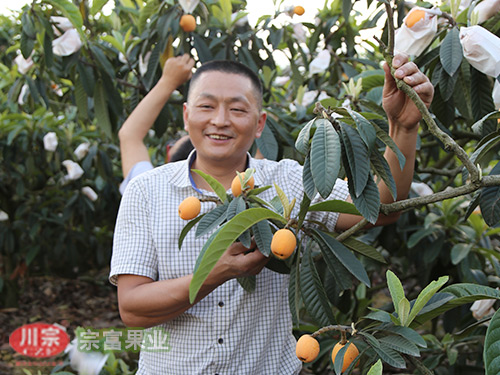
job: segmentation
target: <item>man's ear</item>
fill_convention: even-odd
[[[257,125],[257,129],[255,137],[258,138],[260,138],[264,129],[267,117],[267,113],[263,111],[262,111],[259,116],[259,117]]]
[[[184,129],[185,131],[189,131],[188,122],[188,107],[187,102],[184,102],[183,105],[183,115]]]

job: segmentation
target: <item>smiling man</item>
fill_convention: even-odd
[[[149,328],[160,327],[168,338],[168,350],[161,351],[145,348],[141,351],[138,374],[298,374],[302,365],[295,355],[295,342],[288,302],[288,276],[264,268],[268,259],[258,251],[249,252],[241,243],[234,243],[225,251],[202,286],[195,303],[189,304],[189,286],[197,257],[210,234],[196,238],[193,230],[188,233],[179,252],[177,246],[178,238],[186,222],[177,216],[177,207],[184,198],[193,195],[201,199],[217,197],[204,180],[189,170],[196,168],[216,178],[228,190],[237,170],[241,172],[248,167],[255,168],[255,184],[260,186],[278,184],[290,199],[298,199],[292,215],[296,215],[303,194],[302,168],[296,161],[284,159],[278,162],[254,159],[247,153],[255,139],[261,136],[267,116],[262,110],[262,87],[257,75],[242,64],[228,61],[214,61],[205,64],[196,71],[191,80],[188,101],[184,105],[184,123],[195,149],[187,160],[167,164],[142,174],[130,182],[123,196],[116,224],[110,280],[118,286],[118,300],[122,319],[127,326]],[[389,119],[390,133],[408,160],[405,170],[401,171],[396,157],[388,151],[385,155],[396,179],[400,196],[405,196],[411,183],[416,140],[420,114],[407,97],[397,89],[389,70],[385,67],[384,105]],[[397,77],[409,83],[429,106],[432,99],[433,88],[426,76],[401,55],[393,59]],[[316,212],[310,219],[323,221],[332,231],[345,229],[360,219],[333,213]],[[236,278],[257,274],[255,292],[249,293],[242,289]],[[346,182],[338,180],[329,199],[349,199]],[[202,204],[201,213],[205,213],[215,208],[215,203],[205,200]],[[380,185],[381,199],[392,199],[385,186]],[[270,201],[275,193],[270,188],[259,196]]]

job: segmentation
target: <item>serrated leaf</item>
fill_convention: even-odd
[[[498,310],[493,316],[491,320],[486,333],[484,347],[483,356],[485,365],[486,375],[492,375],[500,373],[500,344],[499,346],[500,338],[500,310]]]
[[[404,290],[401,282],[399,279],[392,271],[388,270],[386,273],[386,278],[388,287],[393,303],[395,312],[398,312],[399,306],[402,300],[405,296]]]
[[[312,119],[314,120],[309,121],[300,131],[295,143],[295,148],[301,153],[305,155],[307,155],[309,150],[310,144],[309,146],[310,134],[311,128],[314,123],[316,119]]]
[[[351,195],[354,204],[358,210],[370,223],[375,224],[378,218],[380,207],[380,198],[379,191],[377,186],[369,174],[367,183],[361,195],[357,198],[352,190],[352,187],[349,183],[349,188]]]
[[[191,170],[201,176],[210,186],[222,202],[226,202],[227,198],[226,190],[222,184],[213,177],[205,173],[200,170],[195,169],[191,169]]]
[[[384,330],[386,330],[390,332],[392,332],[409,340],[418,346],[426,348],[427,344],[425,340],[414,330],[408,327],[396,326],[390,325],[392,326],[385,327]]]
[[[211,234],[198,255],[193,271],[193,273],[196,273],[200,266],[202,260],[207,250],[210,246],[215,238],[222,228],[222,226],[215,231]]]
[[[462,45],[460,41],[459,31],[457,27],[453,27],[452,29],[448,31],[444,39],[441,44],[440,49],[440,60],[443,67],[449,76],[453,76],[459,67],[462,61],[463,57]]]
[[[324,260],[331,274],[334,278],[336,282],[337,286],[340,290],[346,290],[351,288],[352,284],[351,277],[349,272],[342,264],[338,259],[330,247],[326,244],[322,238],[315,236],[319,245]]]
[[[271,228],[267,220],[263,220],[252,226],[252,230],[257,247],[262,254],[267,257],[270,255],[271,251],[270,247],[273,235]]]
[[[247,192],[247,196],[248,198],[254,196],[258,195],[263,192],[271,188],[273,186],[269,185],[267,186],[265,186],[252,189]]]
[[[396,351],[401,353],[406,354],[417,357],[420,357],[420,351],[414,343],[402,336],[397,336],[391,335],[393,336],[386,336],[379,339],[379,341],[388,347]]]
[[[378,176],[382,179],[389,190],[395,202],[397,198],[397,187],[389,166],[386,160],[379,152],[375,150],[370,156],[371,163],[373,168]]]
[[[375,351],[379,356],[382,360],[391,366],[397,368],[402,368],[400,369],[406,368],[406,363],[403,357],[397,352],[389,347],[384,343],[380,341],[380,348],[374,348]]]
[[[336,375],[341,375],[342,373],[343,364],[344,360],[344,356],[347,350],[348,345],[350,345],[350,343],[348,343],[342,347],[337,353],[334,360],[333,365],[334,363],[334,371]]]
[[[491,78],[471,67],[471,90],[472,110],[475,121],[479,120],[488,114],[496,110],[492,96],[491,84],[489,80]],[[496,130],[497,123],[493,120],[490,119],[483,122],[482,129],[482,137]]]
[[[367,184],[367,180],[370,172],[369,163],[366,162],[369,158],[368,150],[358,132],[350,126],[341,122],[342,136],[343,142],[349,165],[344,167],[349,167],[353,181],[349,181],[353,187],[352,192],[354,193],[354,197],[359,197]]]
[[[372,310],[376,310],[371,312],[367,315],[362,318],[367,319],[369,319],[374,320],[385,323],[391,323],[392,321],[391,316],[392,315],[387,312],[382,310],[374,309],[372,307]]]
[[[205,215],[206,214],[203,214],[198,216],[194,219],[188,222],[183,228],[179,236],[178,243],[179,250],[181,250],[182,244],[186,235]]]
[[[227,210],[227,219],[228,221],[232,219],[233,217],[242,212],[246,209],[246,205],[244,199],[241,197],[243,196],[239,196],[235,198],[229,203]]]
[[[334,323],[335,319],[332,311],[325,291],[313,261],[310,246],[307,246],[304,254],[302,258],[302,265],[300,269],[299,279],[301,293],[306,309],[313,319],[319,324],[324,326]]]
[[[372,246],[368,245],[361,241],[359,241],[351,237],[350,237],[343,240],[342,242],[345,246],[354,251],[360,254],[377,261],[383,263],[387,263],[384,257],[377,250],[377,249]]]
[[[282,216],[268,209],[262,208],[250,208],[237,215],[218,230],[217,234],[205,253],[196,272],[194,272],[189,288],[190,302],[193,303],[200,288],[210,272],[226,249],[245,231],[261,220],[270,219],[286,223]]]
[[[353,255],[351,251],[347,249],[344,245],[331,236],[319,230],[313,230],[313,231],[333,253],[346,269],[361,282],[370,288],[370,281],[365,269],[360,261]]]
[[[309,207],[309,211],[323,211],[343,213],[355,215],[361,215],[361,214],[352,203],[340,200],[328,200],[313,204]]]
[[[497,225],[500,221],[500,186],[492,186],[481,189],[481,195],[479,199],[479,203],[482,216],[488,226],[493,227]],[[500,175],[500,162],[498,162],[491,171],[489,175]]]
[[[115,74],[113,65],[110,62],[104,53],[98,45],[90,45],[90,49],[92,53],[92,54],[99,66],[102,70],[104,72],[108,75],[110,79],[115,79]]]
[[[255,140],[257,146],[260,151],[265,158],[269,160],[276,160],[278,156],[279,146],[278,142],[273,132],[268,125],[265,125],[261,136]]]
[[[203,215],[203,217],[200,221],[195,233],[196,239],[210,232],[217,227],[226,220],[227,216],[228,206],[227,204],[218,206],[212,210],[207,213]]]
[[[332,125],[327,119],[319,119],[315,121],[317,128],[312,140],[310,156],[311,172],[316,189],[325,200],[328,197],[332,190],[340,170],[341,154],[341,149],[339,137]]]
[[[97,126],[106,134],[108,138],[112,139],[112,127],[109,116],[109,113],[105,96],[105,93],[102,81],[98,80],[95,85],[94,98],[94,109],[95,115],[97,122]]]
[[[400,167],[402,171],[406,162],[406,159],[395,143],[389,135],[382,129],[377,125],[372,123],[372,125],[375,129],[377,134],[378,139],[379,139],[388,147],[395,153],[398,159]]]
[[[444,304],[433,310],[421,314],[416,317],[413,326],[416,327],[442,314],[447,311],[464,304],[472,303],[477,300],[486,299],[500,299],[500,291],[483,285],[464,283],[451,285],[445,288],[439,293],[436,295],[442,295],[446,297],[453,294],[454,298],[450,299]]]
[[[86,92],[81,82],[81,78],[77,78],[75,84],[74,90],[75,100],[78,110],[78,117],[85,120],[88,119],[88,97]]]
[[[317,192],[313,179],[311,169],[310,158],[309,154],[305,159],[303,167],[303,173],[302,180],[304,188],[304,192],[311,201],[315,197]]]
[[[369,121],[360,114],[353,110],[346,108],[346,109],[353,120],[355,121],[358,132],[365,144],[368,150],[370,154],[374,149],[377,136],[375,129]]]
[[[447,276],[443,276],[437,280],[433,281],[422,290],[419,294],[411,310],[410,314],[408,318],[407,326],[409,325],[430,299],[448,280],[450,278]]]
[[[110,35],[104,35],[100,38],[104,41],[109,43],[113,46],[120,52],[124,54],[126,53],[124,49],[124,48],[123,44],[119,44],[121,43],[114,37]]]
[[[92,2],[92,6],[90,10],[90,14],[91,16],[95,16],[98,12],[100,12],[103,7],[107,4],[109,0],[93,0]]]
[[[255,275],[251,275],[249,276],[237,278],[238,283],[240,284],[245,291],[251,293],[255,291],[256,285],[256,277]]]

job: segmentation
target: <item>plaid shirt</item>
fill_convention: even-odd
[[[245,292],[235,279],[226,282],[180,316],[159,326],[168,334],[169,350],[164,352],[142,351],[140,357],[138,375],[183,374],[254,374],[287,375],[300,373],[301,365],[295,354],[295,339],[292,333],[292,324],[287,295],[289,277],[264,268],[257,278],[256,290],[251,293]],[[178,250],[178,237],[186,222],[178,217],[178,205],[186,196],[214,197],[215,193],[196,189],[189,171],[190,162],[186,160],[167,164],[145,173],[132,180],[124,193],[118,215],[114,237],[113,255],[111,261],[110,282],[116,284],[118,274],[135,274],[158,280],[178,278],[192,273],[199,252],[210,235],[195,238],[195,230],[191,230],[184,240],[182,250]],[[294,197],[298,200],[292,215],[297,215],[303,193],[302,178],[302,168],[297,162],[290,160],[274,161],[253,159],[249,157],[249,166],[256,169],[254,176],[256,186],[279,184],[291,202]],[[346,200],[348,194],[347,184],[339,179],[330,198]],[[339,214],[315,212],[312,219],[324,221],[333,229]],[[276,195],[275,189],[269,189],[258,196],[269,201]],[[214,202],[202,202],[201,214],[207,212],[216,207]],[[192,162],[195,156],[194,151],[189,158]]]

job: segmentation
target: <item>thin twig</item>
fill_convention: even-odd
[[[362,220],[347,230],[343,232],[338,236],[335,238],[340,242],[341,242],[349,237],[353,235],[357,232],[362,229],[369,223],[367,219],[363,218]]]
[[[343,332],[347,332],[351,333],[352,331],[352,327],[343,325],[331,325],[323,327],[311,334],[312,337],[316,337],[326,332],[335,330],[338,331]]]

